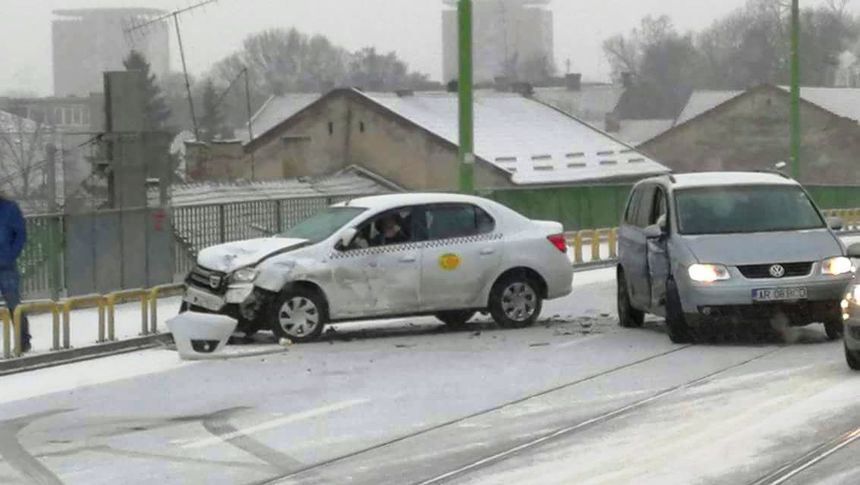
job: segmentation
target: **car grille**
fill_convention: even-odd
[[[770,268],[775,264],[762,264],[760,265],[752,265],[738,266],[739,271],[747,278],[752,279],[768,279],[773,278],[770,273]],[[785,268],[785,275],[782,277],[797,277],[806,276],[811,273],[813,263],[809,262],[802,262],[798,263],[779,263]]]
[[[212,293],[221,295],[225,294],[228,286],[227,276],[225,273],[212,270],[199,266],[195,266],[186,279],[186,283],[190,286],[198,287]],[[217,278],[219,284],[214,287],[210,284],[213,278]]]

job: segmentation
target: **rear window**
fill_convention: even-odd
[[[802,189],[794,186],[733,186],[729,187],[714,187],[677,190],[675,194],[679,232],[688,235],[768,232],[817,229],[826,228],[824,220]]]

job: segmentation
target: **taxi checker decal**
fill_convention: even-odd
[[[430,248],[461,244],[498,240],[503,238],[503,235],[497,233],[437,240],[422,242],[417,242],[376,247],[333,252],[330,256],[331,259],[340,259],[381,254],[426,248]]]
[[[459,255],[452,253],[447,253],[439,256],[439,266],[444,270],[448,271],[452,271],[456,270],[459,266],[461,261]]]

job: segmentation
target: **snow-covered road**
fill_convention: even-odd
[[[683,346],[671,345],[659,320],[649,320],[643,330],[620,329],[615,322],[614,270],[604,269],[577,274],[573,295],[547,304],[541,324],[529,329],[502,332],[481,319],[467,331],[449,333],[427,318],[339,325],[329,341],[290,347],[281,353],[226,361],[182,363],[170,349],[151,350],[0,378],[0,483],[110,484],[115,483],[354,483],[363,484],[444,483],[751,483],[819,446],[860,427],[860,375],[847,371],[839,343],[827,343],[820,327],[801,328],[793,345],[735,343]],[[860,483],[859,441],[847,444],[784,483]]]

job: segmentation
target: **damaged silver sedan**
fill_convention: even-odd
[[[400,194],[362,198],[334,205],[276,237],[237,242],[204,249],[188,279],[184,308],[226,314],[240,320],[240,330],[251,333],[268,327],[278,336],[301,342],[316,339],[329,322],[432,314],[450,327],[462,326],[478,312],[489,312],[500,326],[510,328],[528,327],[539,317],[544,300],[562,297],[570,293],[573,274],[561,225],[556,222],[532,221],[502,205],[479,197],[443,194]]]

